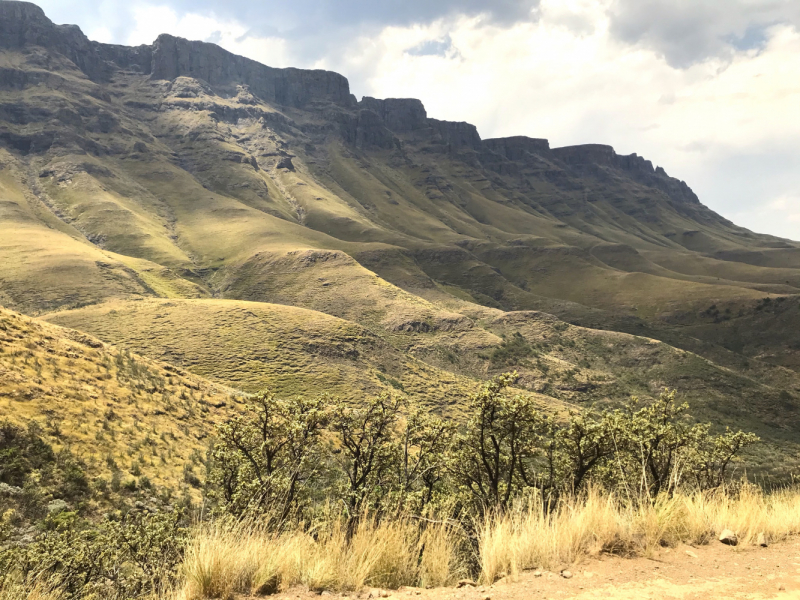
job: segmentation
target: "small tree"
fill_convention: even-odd
[[[345,502],[351,518],[356,520],[371,495],[377,496],[392,489],[392,473],[396,463],[396,444],[398,424],[404,402],[401,398],[385,393],[368,401],[361,407],[353,408],[340,403],[335,406],[331,421],[330,428],[336,439],[334,459],[346,478]]]
[[[246,514],[278,510],[276,516],[283,520],[306,498],[308,482],[314,477],[321,462],[321,438],[328,416],[323,398],[280,400],[267,390],[252,397],[244,414],[236,417],[218,427],[218,438],[211,452],[211,464],[208,475],[209,496],[217,500],[225,511],[237,516]]]
[[[757,442],[759,438],[753,434],[729,431],[719,436],[711,435],[711,423],[692,423],[688,418],[688,403],[676,403],[676,392],[665,389],[654,402],[636,411],[638,399],[634,397],[624,411],[615,413],[616,425],[614,435],[619,448],[618,463],[628,484],[637,482],[641,492],[654,498],[662,493],[672,493],[687,480],[693,480],[702,489],[721,485],[724,480],[727,468],[742,449]]]
[[[400,497],[399,507],[419,513],[434,500],[435,491],[443,482],[446,476],[447,455],[451,445],[455,428],[453,424],[430,413],[428,409],[418,404],[409,403],[404,425],[399,432],[396,454],[397,491]]]
[[[717,436],[707,436],[701,439],[697,452],[697,456],[691,473],[697,486],[701,489],[720,487],[726,480],[728,468],[734,463],[741,461],[740,454],[743,449],[757,443],[761,440],[755,434],[739,431],[732,431],[726,427],[725,433]]]
[[[618,449],[615,439],[615,433],[619,427],[619,413],[604,413],[599,418],[587,412],[570,413],[569,422],[559,427],[553,426],[551,471],[552,475],[548,483],[551,490],[575,492],[592,479],[594,475],[608,468],[609,462]]]
[[[470,416],[463,430],[456,438],[450,468],[457,484],[467,491],[482,509],[493,507],[506,508],[514,496],[527,487],[541,486],[542,476],[537,471],[537,458],[544,457],[543,442],[551,426],[548,420],[538,413],[531,397],[520,395],[507,397],[502,392],[518,378],[516,372],[495,377],[469,400]]]

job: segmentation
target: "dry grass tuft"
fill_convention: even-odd
[[[260,527],[211,525],[198,530],[189,549],[184,566],[186,599],[228,598],[237,593],[272,592],[300,584],[314,590],[356,591],[366,586],[397,588],[404,585],[426,587],[446,586],[467,575],[475,560],[463,530],[438,523],[421,523],[408,518],[380,521],[364,516],[348,539],[346,522],[337,519],[315,530],[272,533]],[[530,502],[505,513],[489,515],[477,525],[477,562],[481,581],[488,584],[506,576],[514,579],[522,571],[534,568],[559,568],[585,557],[607,553],[650,556],[658,547],[689,543],[708,543],[724,528],[735,530],[742,545],[753,544],[761,532],[772,542],[800,533],[800,491],[788,490],[768,494],[747,485],[737,492],[689,493],[631,504],[597,489],[561,502],[553,512],[542,511],[540,502]]]
[[[65,596],[56,582],[52,582],[40,580],[30,582],[14,581],[7,581],[0,584],[0,600],[63,600]]]
[[[229,598],[238,593],[268,593],[296,585],[304,585],[311,589],[356,590],[369,586],[395,588],[405,585],[438,586],[450,584],[460,572],[457,545],[459,540],[446,526],[438,524],[424,527],[409,519],[376,521],[373,517],[361,518],[348,540],[346,522],[338,520],[311,532],[301,531],[272,533],[254,525],[211,525],[199,529],[188,549],[183,569],[186,580],[185,596],[189,600],[201,598]]]
[[[680,543],[707,543],[725,528],[736,532],[742,545],[754,544],[759,533],[764,533],[768,540],[776,541],[800,533],[800,491],[788,490],[767,494],[752,486],[745,486],[736,495],[724,492],[679,494],[672,497],[662,497],[651,503],[647,501],[632,505],[622,502],[614,496],[593,489],[582,497],[566,500],[550,513],[541,511],[537,505],[487,517],[479,526],[479,556],[482,581],[489,583],[506,576],[513,578],[521,571],[537,567],[552,568],[571,563],[584,556],[595,556],[603,552],[634,555],[651,555],[658,546],[673,546]]]

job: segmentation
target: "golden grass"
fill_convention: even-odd
[[[423,528],[419,523],[407,518],[380,521],[364,516],[348,539],[346,521],[337,519],[315,530],[274,533],[257,526],[212,524],[198,529],[187,551],[183,571],[186,583],[184,594],[187,599],[232,597],[236,593],[268,593],[300,584],[314,590],[329,589],[343,591],[359,590],[366,586],[397,588],[404,585],[430,587],[446,585],[453,582],[463,571],[459,564],[457,536],[445,525],[439,523]]]
[[[464,398],[477,387],[477,382],[430,365],[398,349],[366,328],[355,323],[312,310],[277,304],[217,299],[182,300],[145,299],[140,301],[114,301],[48,315],[46,320],[89,333],[109,342],[119,344],[145,356],[164,357],[203,377],[251,393],[267,387],[282,396],[325,393],[355,400],[374,395],[392,387],[377,376],[383,368],[387,377],[399,381],[409,395],[423,397],[429,403],[442,405]]]
[[[217,422],[233,414],[239,399],[232,390],[187,373],[181,369],[121,351],[83,334],[0,309],[0,417],[23,425],[32,420],[39,422],[48,440],[57,450],[66,447],[87,462],[93,475],[104,475],[107,479],[117,468],[124,483],[141,473],[157,485],[177,489],[185,485],[185,469],[194,469],[197,475],[202,475],[201,459],[207,447],[206,437]]]
[[[755,544],[760,532],[772,543],[800,533],[800,490],[786,490],[767,494],[754,487],[745,487],[738,492],[688,493],[635,504],[625,503],[615,496],[593,489],[581,497],[564,500],[553,512],[542,511],[538,502],[519,506],[505,513],[487,516],[477,527],[477,555],[461,528],[403,518],[393,520],[361,519],[349,541],[345,522],[338,519],[311,532],[300,530],[275,533],[249,525],[226,526],[218,523],[198,528],[188,550],[183,568],[185,586],[181,593],[188,600],[208,598],[231,598],[238,594],[284,590],[295,585],[315,590],[357,591],[367,586],[395,589],[402,586],[436,587],[450,585],[472,572],[486,585],[506,576],[513,581],[522,571],[536,568],[557,569],[605,552],[630,556],[651,556],[658,547],[712,542],[723,529],[732,529],[739,536],[739,548]]]
[[[607,552],[630,555],[651,555],[659,546],[673,546],[680,543],[703,544],[713,540],[724,528],[735,531],[742,546],[753,545],[761,532],[772,542],[800,533],[800,490],[788,490],[767,494],[754,487],[747,486],[735,495],[723,492],[680,494],[670,497],[661,497],[654,502],[624,503],[614,496],[591,489],[585,496],[564,501],[554,511],[547,513],[534,506],[487,517],[479,526],[479,555],[482,580],[490,583],[502,577],[516,577],[521,571],[534,568],[553,568],[570,564],[581,558]]]
[[[38,580],[30,583],[18,582],[11,582],[0,584],[0,600],[61,600],[65,597],[64,593],[60,591],[56,583]]]

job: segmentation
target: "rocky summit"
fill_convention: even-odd
[[[548,141],[524,136],[483,140],[474,125],[432,118],[418,99],[355,98],[345,77],[329,71],[269,67],[210,44],[161,34],[151,45],[128,47],[91,42],[75,25],[54,25],[35,4],[0,0],[0,302],[5,308],[81,332],[230,389],[252,392],[267,386],[284,395],[330,392],[354,400],[385,390],[416,397],[445,414],[459,414],[465,397],[487,376],[517,370],[517,387],[557,414],[576,406],[613,405],[633,394],[647,398],[673,387],[706,419],[755,431],[763,437],[761,468],[778,476],[795,463],[800,420],[800,243],[752,232],[707,209],[687,184],[637,154],[624,156],[599,143],[552,149]],[[10,418],[47,405],[16,394],[12,385],[0,404]],[[79,411],[62,410],[65,436],[81,427]]]

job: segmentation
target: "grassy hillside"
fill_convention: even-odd
[[[796,430],[792,418],[800,409],[800,379],[794,371],[755,364],[740,372],[724,368],[696,354],[677,349],[655,339],[573,326],[542,312],[497,312],[493,317],[475,320],[463,316],[444,327],[377,335],[361,326],[317,312],[280,305],[224,300],[153,300],[112,302],[48,315],[48,321],[81,330],[140,354],[165,360],[218,383],[251,392],[268,386],[282,396],[327,393],[356,402],[385,390],[415,398],[439,412],[457,417],[468,395],[484,380],[498,373],[515,370],[519,373],[518,391],[534,394],[543,410],[556,412],[577,406],[608,406],[624,401],[631,395],[654,397],[665,387],[677,389],[698,417],[759,432],[768,443],[761,449],[766,464],[779,452],[782,465],[770,465],[780,472],[795,451]]]
[[[632,392],[651,396],[664,386],[676,387],[720,422],[742,423],[780,441],[795,433],[800,348],[795,327],[800,281],[800,243],[752,233],[703,207],[688,186],[636,156],[620,156],[604,145],[551,149],[546,141],[526,138],[482,140],[472,126],[429,119],[418,101],[356,101],[319,83],[332,74],[290,72],[302,82],[290,93],[276,91],[290,79],[253,78],[236,57],[218,58],[212,45],[193,46],[198,70],[190,71],[176,56],[169,80],[152,75],[166,46],[129,49],[38,38],[37,44],[4,42],[0,54],[0,186],[0,305],[71,327],[225,385],[250,392],[266,384],[285,394],[327,391],[352,398],[389,388],[425,398],[433,405],[455,408],[478,381],[507,368],[520,370],[522,386],[550,405],[617,402]],[[44,32],[53,27],[42,15],[37,24]]]
[[[433,367],[400,352],[384,340],[356,324],[318,312],[281,305],[223,300],[176,301],[148,300],[110,303],[47,315],[50,321],[86,331],[140,353],[173,363],[212,380],[250,392],[268,387],[283,395],[328,393],[354,399],[393,388],[422,396],[433,405],[451,404],[472,390],[472,382]]]
[[[208,436],[214,424],[234,412],[240,399],[232,389],[203,379],[180,368],[115,348],[83,333],[40,322],[5,309],[0,309],[0,417],[21,424],[36,420],[55,449],[68,448],[88,464],[93,475],[103,477],[107,483],[116,476],[123,484],[145,477],[156,486],[179,490],[202,474]]]

